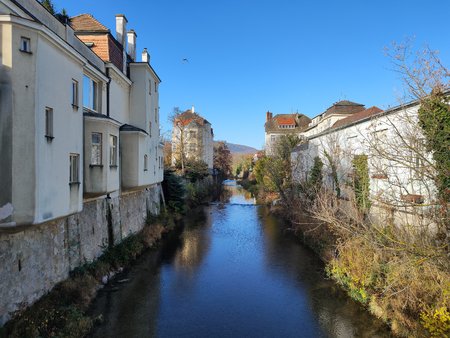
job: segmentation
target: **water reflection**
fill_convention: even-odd
[[[96,314],[103,314],[106,322],[93,333],[95,337],[315,337],[383,337],[389,335],[384,327],[335,287],[332,282],[324,278],[322,263],[312,253],[283,231],[283,225],[280,220],[270,215],[264,207],[254,205],[254,199],[246,195],[232,182],[228,182],[226,199],[199,211],[192,212],[185,219],[184,231],[179,234],[172,234],[160,251],[147,254],[129,273],[119,278],[128,280],[121,283],[117,281],[100,294],[92,310]]]

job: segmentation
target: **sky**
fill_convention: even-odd
[[[124,1],[98,0],[53,0],[57,10],[65,8],[70,16],[89,13],[115,33],[115,14],[124,14],[128,20],[127,28],[137,32],[137,56],[146,47],[150,52],[152,66],[162,80],[159,90],[162,133],[169,137],[171,126],[169,116],[175,107],[185,110],[195,106],[195,111],[211,122],[216,139],[251,146],[261,150],[264,143],[264,125],[267,110],[277,114],[298,112],[313,117],[321,113],[338,100],[348,100],[365,104],[367,108],[375,105],[383,109],[399,104],[399,97],[403,96],[404,87],[385,52],[385,48],[412,38],[416,49],[427,47],[440,51],[440,57],[444,64],[450,65],[450,50],[448,24],[449,0],[389,0],[366,1],[360,0],[326,0],[318,1],[286,0],[131,0]]]

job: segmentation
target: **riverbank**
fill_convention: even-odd
[[[221,200],[188,213],[183,219],[184,229],[180,236],[172,236],[172,232],[157,251],[150,251],[137,261],[136,265],[100,291],[91,309],[95,316],[102,315],[103,321],[92,333],[92,338],[129,337],[298,337],[387,337],[388,333],[384,325],[364,311],[330,280],[325,277],[320,259],[293,236],[287,235],[282,220],[270,214],[264,206],[255,205],[254,199],[240,188],[229,185],[226,189],[235,190]]]
[[[89,333],[96,322],[102,321],[100,317],[93,317],[87,314],[88,307],[95,298],[98,291],[118,273],[132,266],[135,260],[145,252],[156,247],[163,236],[174,229],[186,212],[211,201],[219,194],[221,189],[216,181],[209,177],[202,180],[188,181],[170,171],[166,171],[163,185],[167,206],[158,217],[149,213],[141,231],[130,235],[116,245],[106,248],[102,248],[103,254],[92,262],[77,267],[71,271],[69,278],[57,284],[46,294],[29,307],[25,305],[13,314],[13,319],[0,329],[0,337],[82,337]]]
[[[6,324],[0,331],[0,337],[82,337],[89,333],[95,323],[102,318],[92,318],[87,313],[88,307],[98,292],[115,274],[132,265],[135,260],[146,251],[157,246],[163,235],[174,228],[176,215],[164,215],[155,217],[149,215],[146,225],[139,233],[129,236],[119,244],[107,249],[102,256],[93,262],[72,270],[70,278],[58,284],[48,293],[31,306],[18,312],[11,321]]]
[[[378,232],[376,226],[372,228],[369,223],[365,229],[361,224],[359,231],[344,234],[336,228],[343,225],[346,219],[338,218],[332,223],[325,222],[326,209],[321,209],[322,215],[312,215],[301,209],[298,202],[294,212],[285,210],[283,205],[271,205],[271,212],[288,220],[291,225],[291,231],[299,237],[303,243],[315,251],[325,264],[325,273],[354,300],[362,304],[367,311],[389,325],[394,335],[402,337],[448,337],[450,333],[450,276],[448,268],[448,259],[442,251],[432,250],[432,242],[424,232],[419,238],[411,230],[390,226],[383,232]]]

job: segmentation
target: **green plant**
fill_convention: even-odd
[[[367,155],[355,155],[352,162],[354,171],[353,183],[353,187],[355,195],[355,200],[358,208],[362,213],[366,214],[370,208],[370,181],[368,167],[368,159]]]
[[[341,194],[341,191],[338,176],[337,171],[336,164],[333,160],[330,154],[326,151],[324,151],[324,154],[328,161],[332,172],[331,172],[333,180],[336,193],[336,197],[339,198]]]
[[[448,103],[448,99],[442,92],[435,91],[428,97],[422,100],[420,108],[418,112],[419,119],[419,123],[425,137],[425,143],[427,150],[432,153],[435,167],[437,172],[435,179],[435,183],[438,190],[439,196],[443,204],[450,203],[450,107]]]

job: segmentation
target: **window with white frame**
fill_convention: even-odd
[[[91,165],[101,165],[102,163],[102,134],[97,132],[93,132],[91,135]]]
[[[70,162],[69,167],[70,165],[69,172],[69,183],[71,184],[78,183],[80,182],[79,175],[79,162],[80,164],[79,157],[80,157],[79,154],[70,154],[70,158],[69,159]]]
[[[148,156],[146,155],[144,155],[144,171],[147,171],[148,169]]]
[[[45,110],[45,136],[48,140],[52,140],[54,138],[53,129],[53,109],[49,107],[46,107]]]
[[[20,42],[20,51],[24,52],[31,53],[31,42],[30,38],[22,36]]]
[[[88,76],[84,74],[83,79],[83,107],[87,108],[91,110],[96,111],[98,110],[98,83]]]
[[[113,135],[110,135],[110,166],[114,166],[113,167],[117,166],[118,161],[117,160],[117,136]]]
[[[72,98],[71,102],[72,106],[76,109],[78,109],[79,99],[79,92],[78,81],[72,79]]]

